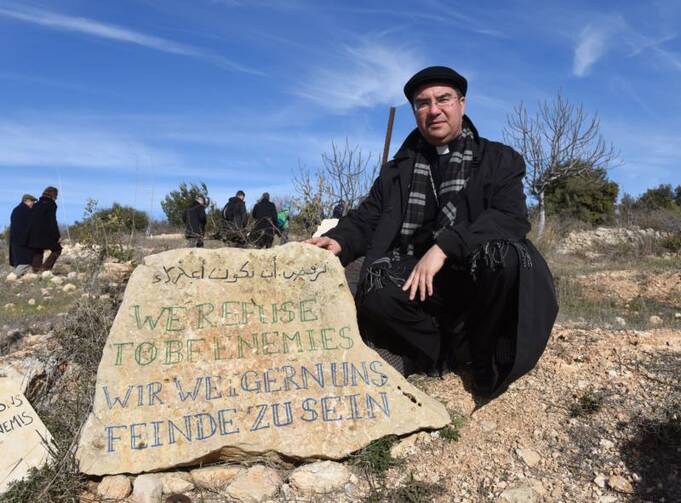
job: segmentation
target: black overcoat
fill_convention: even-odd
[[[29,235],[27,243],[29,247],[38,250],[54,250],[59,248],[60,233],[56,217],[57,209],[57,205],[54,200],[43,195],[36,204],[32,207]]]
[[[199,238],[204,236],[205,228],[207,219],[205,209],[203,205],[195,201],[192,206],[185,210],[182,218],[185,225],[185,236],[188,238]]]
[[[439,234],[437,243],[447,255],[449,265],[459,269],[469,267],[471,256],[486,242],[500,240],[520,242],[525,245],[531,259],[531,267],[520,267],[519,272],[518,309],[514,363],[499,381],[496,389],[502,389],[534,367],[545,348],[558,310],[552,276],[545,261],[533,245],[525,237],[530,228],[528,220],[522,181],[525,173],[525,165],[521,156],[508,146],[479,137],[470,120],[465,116],[465,124],[473,130],[476,139],[471,174],[465,188],[459,192],[456,221],[454,227]],[[342,264],[346,265],[358,257],[365,256],[359,282],[364,280],[368,266],[391,250],[399,233],[405,213],[417,150],[425,148],[425,141],[417,130],[413,130],[393,159],[383,167],[368,196],[357,209],[351,211],[326,235],[338,241],[342,248],[340,257]]]
[[[11,214],[9,237],[9,264],[14,267],[25,264],[31,264],[34,253],[27,245],[28,241],[30,224],[32,209],[22,202],[14,208]]]
[[[277,230],[277,212],[275,204],[268,200],[261,200],[253,207],[252,216],[255,221],[255,231],[266,235],[273,238],[276,228]]]
[[[248,219],[248,215],[245,203],[242,199],[233,195],[223,209],[222,214],[226,222],[232,222],[234,226],[240,229],[246,226]]]

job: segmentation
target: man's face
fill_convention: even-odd
[[[30,199],[27,199],[23,201],[25,205],[29,207],[30,208],[32,208],[34,204],[34,201]]]
[[[416,92],[412,101],[417,127],[427,142],[434,146],[447,144],[460,134],[462,127],[462,120],[465,108],[465,98],[458,95],[457,91],[448,85],[434,83],[421,86]]]

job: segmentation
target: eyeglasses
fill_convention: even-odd
[[[457,95],[445,94],[437,97],[433,103],[429,100],[414,100],[413,107],[415,112],[424,112],[430,109],[433,105],[441,109],[450,107],[459,102],[462,98]]]

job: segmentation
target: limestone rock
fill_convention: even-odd
[[[387,434],[403,435],[426,428],[440,428],[451,422],[445,407],[412,385],[362,342],[356,322],[355,306],[339,260],[327,251],[299,242],[264,250],[230,249],[178,249],[150,256],[133,272],[107,341],[98,372],[93,411],[84,426],[77,452],[82,472],[94,475],[155,471],[203,461],[258,458],[269,452],[289,457],[340,459]]]
[[[528,448],[516,448],[516,453],[521,460],[529,467],[534,467],[540,462],[541,458],[537,452],[532,449]]]
[[[659,326],[663,324],[663,319],[660,317],[656,315],[651,315],[653,316],[650,316],[648,321],[650,326]]]
[[[33,298],[29,298],[31,299],[28,299],[27,303],[32,306],[36,304],[36,300]]]
[[[260,465],[256,465],[242,472],[230,483],[225,492],[227,496],[243,503],[259,503],[272,497],[276,494],[283,483],[283,481],[277,471],[271,468]]]
[[[415,454],[417,451],[417,444],[422,444],[429,443],[432,438],[427,432],[420,432],[409,436],[402,439],[391,448],[391,455],[396,458],[403,458]]]
[[[191,474],[187,472],[171,472],[169,473],[163,473],[159,474],[163,487],[163,493],[168,494],[189,492],[194,489],[195,485]]]
[[[536,503],[538,500],[537,495],[533,489],[527,486],[518,486],[507,489],[502,492],[498,501],[501,503]]]
[[[134,487],[132,495],[132,500],[136,503],[161,503],[161,500],[163,492],[163,485],[158,475],[154,474],[142,474],[137,477],[134,482]]]
[[[481,420],[479,424],[482,431],[488,433],[493,431],[497,428],[497,424],[493,421],[485,420]]]
[[[10,483],[24,478],[32,468],[39,468],[49,460],[50,456],[47,445],[51,443],[52,439],[50,434],[35,411],[20,390],[20,384],[12,381],[6,377],[0,377],[0,423],[5,431],[0,435],[0,495],[6,490]]]
[[[75,271],[71,271],[67,274],[67,278],[70,280],[73,280],[78,278],[78,273]]]
[[[322,461],[302,466],[293,471],[289,477],[289,483],[299,491],[303,493],[316,493],[320,494],[332,492],[342,489],[346,483],[350,481],[351,473],[345,465],[331,461]]]
[[[114,476],[105,476],[97,487],[97,495],[106,500],[121,500],[126,498],[131,493],[132,487],[130,481],[127,476],[121,475]]]
[[[22,280],[28,282],[36,280],[38,277],[38,275],[34,273],[30,272],[28,273],[27,273],[22,276]]]
[[[336,227],[338,223],[338,219],[334,218],[329,219],[324,219],[320,224],[314,233],[312,237],[319,237],[330,230]]]
[[[625,319],[621,317],[615,317],[615,319],[614,320],[616,325],[620,327],[625,327],[627,324]]]
[[[5,281],[9,283],[11,283],[16,282],[18,278],[16,274],[14,272],[10,272],[6,277]]]
[[[43,279],[51,279],[54,275],[52,272],[52,271],[47,270],[49,271],[44,271],[41,273],[40,274],[40,278]]]
[[[76,290],[77,288],[74,284],[70,283],[67,283],[67,284],[63,286],[62,291],[66,293],[68,293]]]
[[[237,466],[212,466],[208,467],[195,469],[190,472],[193,481],[197,487],[204,489],[215,491],[220,491],[225,487],[238,475],[245,469]]]
[[[51,283],[56,285],[59,286],[63,284],[64,283],[64,279],[62,277],[58,276],[52,276],[50,280]]]
[[[111,261],[102,263],[102,269],[100,275],[100,279],[105,280],[123,281],[127,279],[133,271],[133,267],[131,263],[126,263],[110,262]]]
[[[15,308],[15,304],[13,303],[7,303],[4,305],[4,309],[9,310],[11,310]]]
[[[620,493],[631,494],[634,492],[633,488],[631,483],[623,477],[619,475],[612,475],[608,480],[608,486],[615,491]]]

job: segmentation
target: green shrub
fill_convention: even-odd
[[[190,207],[198,196],[204,197],[208,201],[208,189],[206,184],[201,181],[198,185],[192,182],[189,186],[186,182],[182,182],[176,190],[170,191],[161,202],[161,206],[170,224],[184,228],[182,220],[182,216],[185,210]]]

